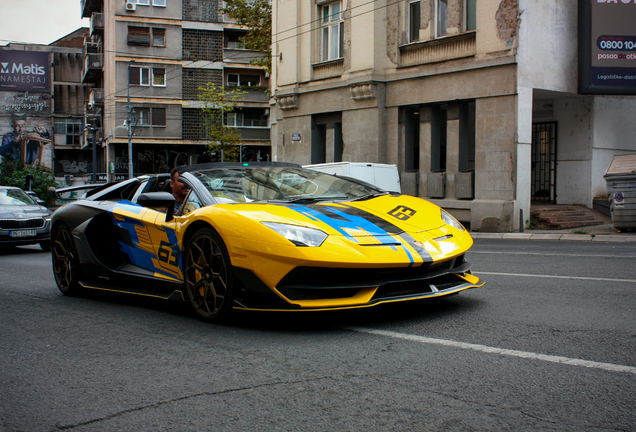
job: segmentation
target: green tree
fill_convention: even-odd
[[[57,186],[54,177],[48,168],[38,164],[34,165],[25,165],[17,158],[8,158],[4,157],[0,163],[0,184],[7,186],[15,186],[27,190],[26,177],[28,175],[32,176],[31,185],[31,190],[35,192],[39,198],[45,202],[47,206],[52,204],[53,200],[49,195],[49,188]]]
[[[217,152],[217,154],[223,154],[223,161],[238,161],[240,149],[241,135],[237,129],[226,126],[224,120],[228,113],[231,113],[237,110],[237,105],[243,98],[246,92],[239,89],[235,89],[229,90],[223,87],[218,87],[213,83],[209,82],[205,87],[200,87],[199,100],[205,103],[203,109],[206,129],[211,142],[208,146],[208,153]]]
[[[244,37],[240,38],[240,41],[245,44],[245,48],[263,53],[263,57],[252,60],[252,63],[263,67],[270,73],[271,69],[272,54],[271,50],[272,32],[272,9],[270,0],[226,0],[226,6],[223,10],[230,18],[235,19],[238,24],[246,26],[249,30]]]

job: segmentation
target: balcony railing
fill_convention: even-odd
[[[104,98],[104,90],[101,88],[92,88],[90,89],[89,98],[89,102],[95,104],[103,104]]]
[[[461,34],[450,36],[433,40],[408,44],[400,47],[400,66],[405,67],[468,57],[476,55],[476,32],[469,32]]]

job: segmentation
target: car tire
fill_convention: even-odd
[[[232,309],[233,297],[233,274],[228,252],[224,243],[218,234],[210,228],[204,228],[197,231],[187,244],[184,260],[184,274],[186,298],[196,315],[205,322],[219,322],[227,318]]]
[[[47,252],[51,251],[51,242],[49,241],[44,241],[39,243],[40,246],[43,251]]]
[[[52,264],[56,283],[61,292],[66,295],[72,295],[77,294],[81,287],[79,283],[81,275],[81,267],[79,263],[78,254],[74,242],[72,234],[68,226],[62,224],[55,228],[52,234],[52,242],[51,246],[52,250]]]

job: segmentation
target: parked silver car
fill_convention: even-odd
[[[50,226],[51,212],[45,207],[40,205],[31,197],[20,188],[8,186],[0,186],[0,247],[12,247],[20,245],[39,244],[43,250],[50,251]]]

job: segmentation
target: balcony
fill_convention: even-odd
[[[90,89],[89,98],[89,103],[95,105],[102,105],[104,100],[104,90],[101,88],[92,88]]]
[[[234,48],[225,47],[223,51],[223,60],[227,63],[231,63],[250,64],[253,59],[258,59],[264,56],[266,54],[256,51],[248,50],[244,49]]]
[[[476,32],[470,32],[441,38],[422,42],[411,43],[400,47],[400,67],[406,67],[475,56],[476,52]]]
[[[100,12],[104,0],[81,0],[81,9],[82,13],[81,18],[90,18],[92,13],[96,12]]]
[[[82,83],[100,83],[103,72],[103,57],[104,57],[102,53],[87,53],[85,56],[84,62]]]
[[[103,35],[104,27],[104,17],[103,13],[95,12],[91,14],[90,25],[90,36],[97,35]]]
[[[96,36],[85,36],[84,41],[84,64],[82,70],[82,83],[91,83],[100,84],[101,79],[103,72],[103,64],[104,58],[102,40],[100,36],[94,35]]]

